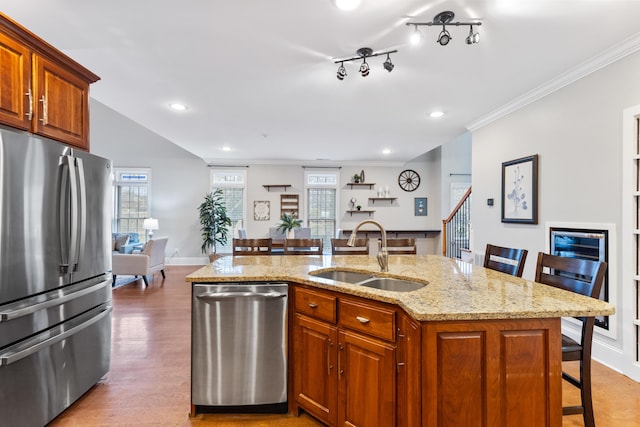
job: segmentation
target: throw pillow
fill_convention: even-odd
[[[115,242],[114,249],[115,251],[119,251],[121,247],[127,244],[129,239],[129,235],[127,234],[119,234],[115,236]]]

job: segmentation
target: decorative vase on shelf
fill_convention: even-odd
[[[379,186],[377,192],[378,197],[381,198],[384,196],[384,191],[382,187],[383,186]]]
[[[389,186],[385,186],[385,196],[383,197],[388,197],[386,198],[390,197],[390,195]]]

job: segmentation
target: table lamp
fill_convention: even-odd
[[[146,218],[143,222],[143,228],[148,231],[148,240],[152,239],[153,234],[153,230],[155,230],[159,229],[159,226],[158,219],[150,218]]]

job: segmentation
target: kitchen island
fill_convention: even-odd
[[[616,310],[610,304],[455,260],[437,256],[389,256],[389,273],[380,273],[375,256],[330,256],[224,257],[187,276],[186,280],[193,283],[283,281],[290,283],[293,297],[290,306],[290,411],[304,410],[329,425],[394,426],[562,426],[560,317],[610,315]],[[425,287],[411,292],[387,291],[309,275],[333,270],[346,270],[420,282]]]

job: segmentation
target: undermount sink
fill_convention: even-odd
[[[349,283],[358,283],[374,277],[370,274],[349,271],[339,270],[328,270],[330,271],[318,272],[311,272],[308,274],[318,277],[338,281]]]
[[[399,292],[408,292],[420,289],[426,285],[422,283],[393,278],[385,277],[374,277],[374,278],[358,283],[362,286],[364,286],[383,290]]]
[[[315,277],[323,278],[343,282],[364,286],[377,289],[398,292],[408,292],[420,289],[426,285],[418,282],[388,277],[380,277],[369,274],[343,270],[329,270],[320,272],[310,272],[309,274]]]

